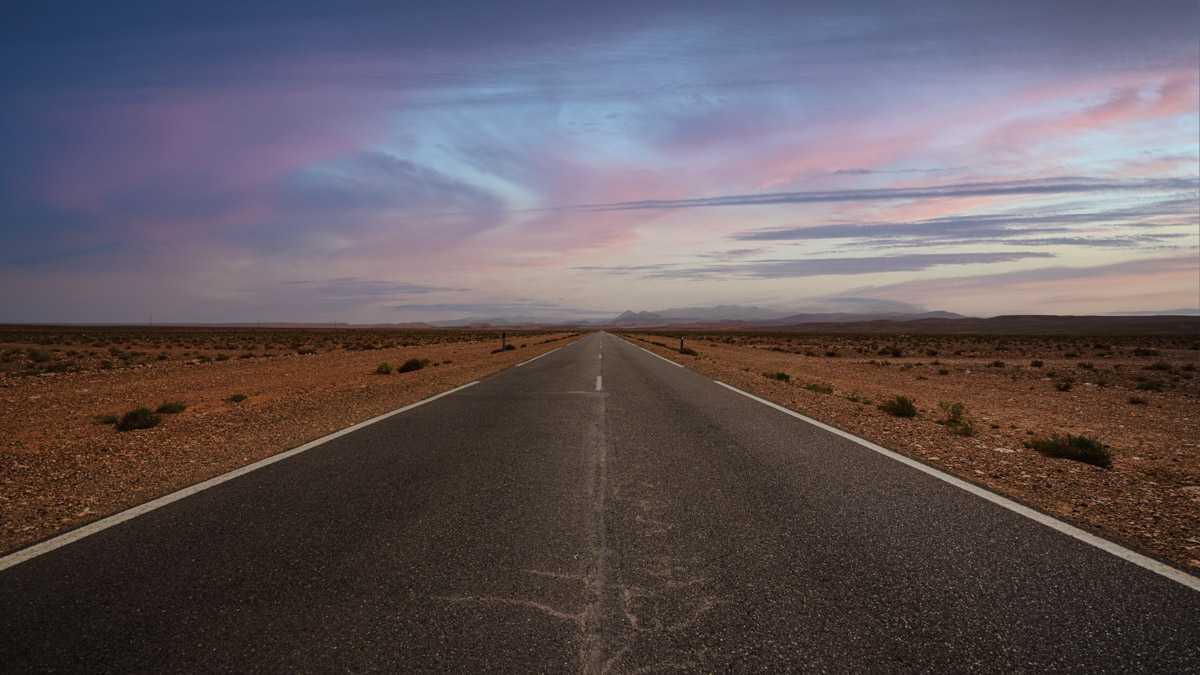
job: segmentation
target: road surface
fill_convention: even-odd
[[[521,367],[191,496],[0,572],[0,671],[362,671],[543,672],[812,671],[1197,671],[1200,667],[1200,593],[661,360],[612,335],[597,333]]]

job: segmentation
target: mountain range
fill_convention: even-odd
[[[820,312],[790,313],[750,306],[721,305],[710,307],[696,307],[637,312],[626,310],[606,324],[625,327],[677,326],[695,324],[734,323],[748,324],[758,327],[781,326],[821,323],[835,323],[883,321],[909,321],[927,319],[963,319],[963,315],[942,311],[902,312]]]

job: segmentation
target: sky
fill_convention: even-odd
[[[562,320],[608,318],[621,311],[738,303],[782,311],[945,310],[971,315],[1196,311],[1200,295],[1200,2],[685,2],[323,3],[239,2],[30,3],[5,10],[0,53],[0,322],[404,322],[489,316]]]

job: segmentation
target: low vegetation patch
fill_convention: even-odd
[[[226,398],[227,402],[235,404],[239,403],[247,399],[248,397],[247,395],[240,393],[236,393]]]
[[[820,383],[811,383],[804,385],[804,388],[815,393],[826,394],[831,394],[834,390],[831,385]]]
[[[158,425],[161,421],[161,417],[146,407],[140,407],[124,414],[117,423],[116,427],[118,431],[127,431],[150,428]]]
[[[973,436],[975,432],[972,422],[966,417],[966,408],[964,404],[960,402],[948,403],[950,402],[940,402],[939,406],[943,412],[944,418],[938,422],[945,426],[957,435],[966,436]]]
[[[154,411],[159,414],[177,414],[183,412],[187,407],[185,403],[181,401],[172,401],[163,403]]]
[[[787,372],[778,371],[780,372],[768,373],[764,373],[764,376],[771,379],[783,382],[790,382],[790,376]]]
[[[419,370],[429,365],[429,360],[427,359],[411,358],[404,362],[397,370],[398,372],[403,373]],[[508,348],[512,349],[511,344]]]
[[[119,421],[119,417],[117,415],[109,414],[104,414],[102,415],[97,415],[93,417],[93,421],[98,424],[110,425],[114,425]]]
[[[917,417],[918,411],[913,400],[905,396],[897,395],[893,399],[886,401],[879,406],[880,409],[896,417],[909,418]]]
[[[1085,436],[1078,436],[1069,434],[1036,439],[1026,442],[1026,447],[1033,449],[1046,456],[1070,459],[1105,468],[1111,467],[1112,455],[1110,449],[1098,440]]]
[[[1165,389],[1165,385],[1161,382],[1153,380],[1147,380],[1136,383],[1136,390],[1161,392]]]
[[[379,363],[375,371],[377,374],[386,375],[391,374],[393,370],[393,366],[387,361]]]
[[[1128,403],[1135,405],[1148,405],[1148,400],[1142,397],[1136,396],[1130,396],[1128,399]]]

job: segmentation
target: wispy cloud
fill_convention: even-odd
[[[350,277],[319,280],[294,280],[282,282],[288,286],[296,286],[303,287],[313,294],[324,298],[343,299],[364,299],[393,298],[398,296],[419,295],[441,292],[462,292],[470,289],[444,287],[408,282]]]
[[[734,264],[684,265],[584,266],[572,268],[579,271],[598,272],[611,274],[680,279],[736,276],[744,278],[769,279],[792,278],[832,275],[854,275],[906,271],[918,271],[944,265],[986,264],[1015,261],[1028,258],[1050,258],[1053,254],[1041,252],[984,252],[980,253],[939,253],[868,257],[819,258],[790,260],[767,259]]]
[[[1175,308],[1198,304],[1197,290],[1200,286],[1200,261],[1194,252],[1190,255],[1138,259],[1105,265],[1079,266],[1058,265],[1031,269],[946,278],[918,279],[890,284],[858,287],[851,292],[856,294],[928,303],[951,309],[989,303],[992,314],[1010,312],[1036,313],[1072,305],[1068,311],[1076,313],[1101,313],[1111,311],[1112,305],[1132,307],[1153,302],[1161,307]]]
[[[1104,247],[1161,243],[1188,235],[1177,233],[1147,234],[1116,232],[1121,228],[1163,227],[1196,225],[1200,216],[1195,198],[1172,198],[1139,205],[1089,210],[1046,210],[964,215],[895,222],[847,223],[752,230],[735,234],[732,238],[741,241],[804,241],[852,239],[883,247],[995,243],[1019,245],[1066,245]],[[1113,233],[1108,236],[1094,236],[1077,228],[1100,228]],[[1036,235],[1066,235],[1073,232],[1075,236],[1032,237]]]
[[[557,207],[566,210],[605,211],[677,209],[710,207],[881,201],[934,198],[938,199],[988,196],[1056,195],[1117,192],[1156,192],[1194,190],[1200,188],[1200,178],[1175,178],[1128,180],[1079,177],[1062,177],[1058,178],[964,183],[916,187],[756,193],[707,197],[648,200]]]

